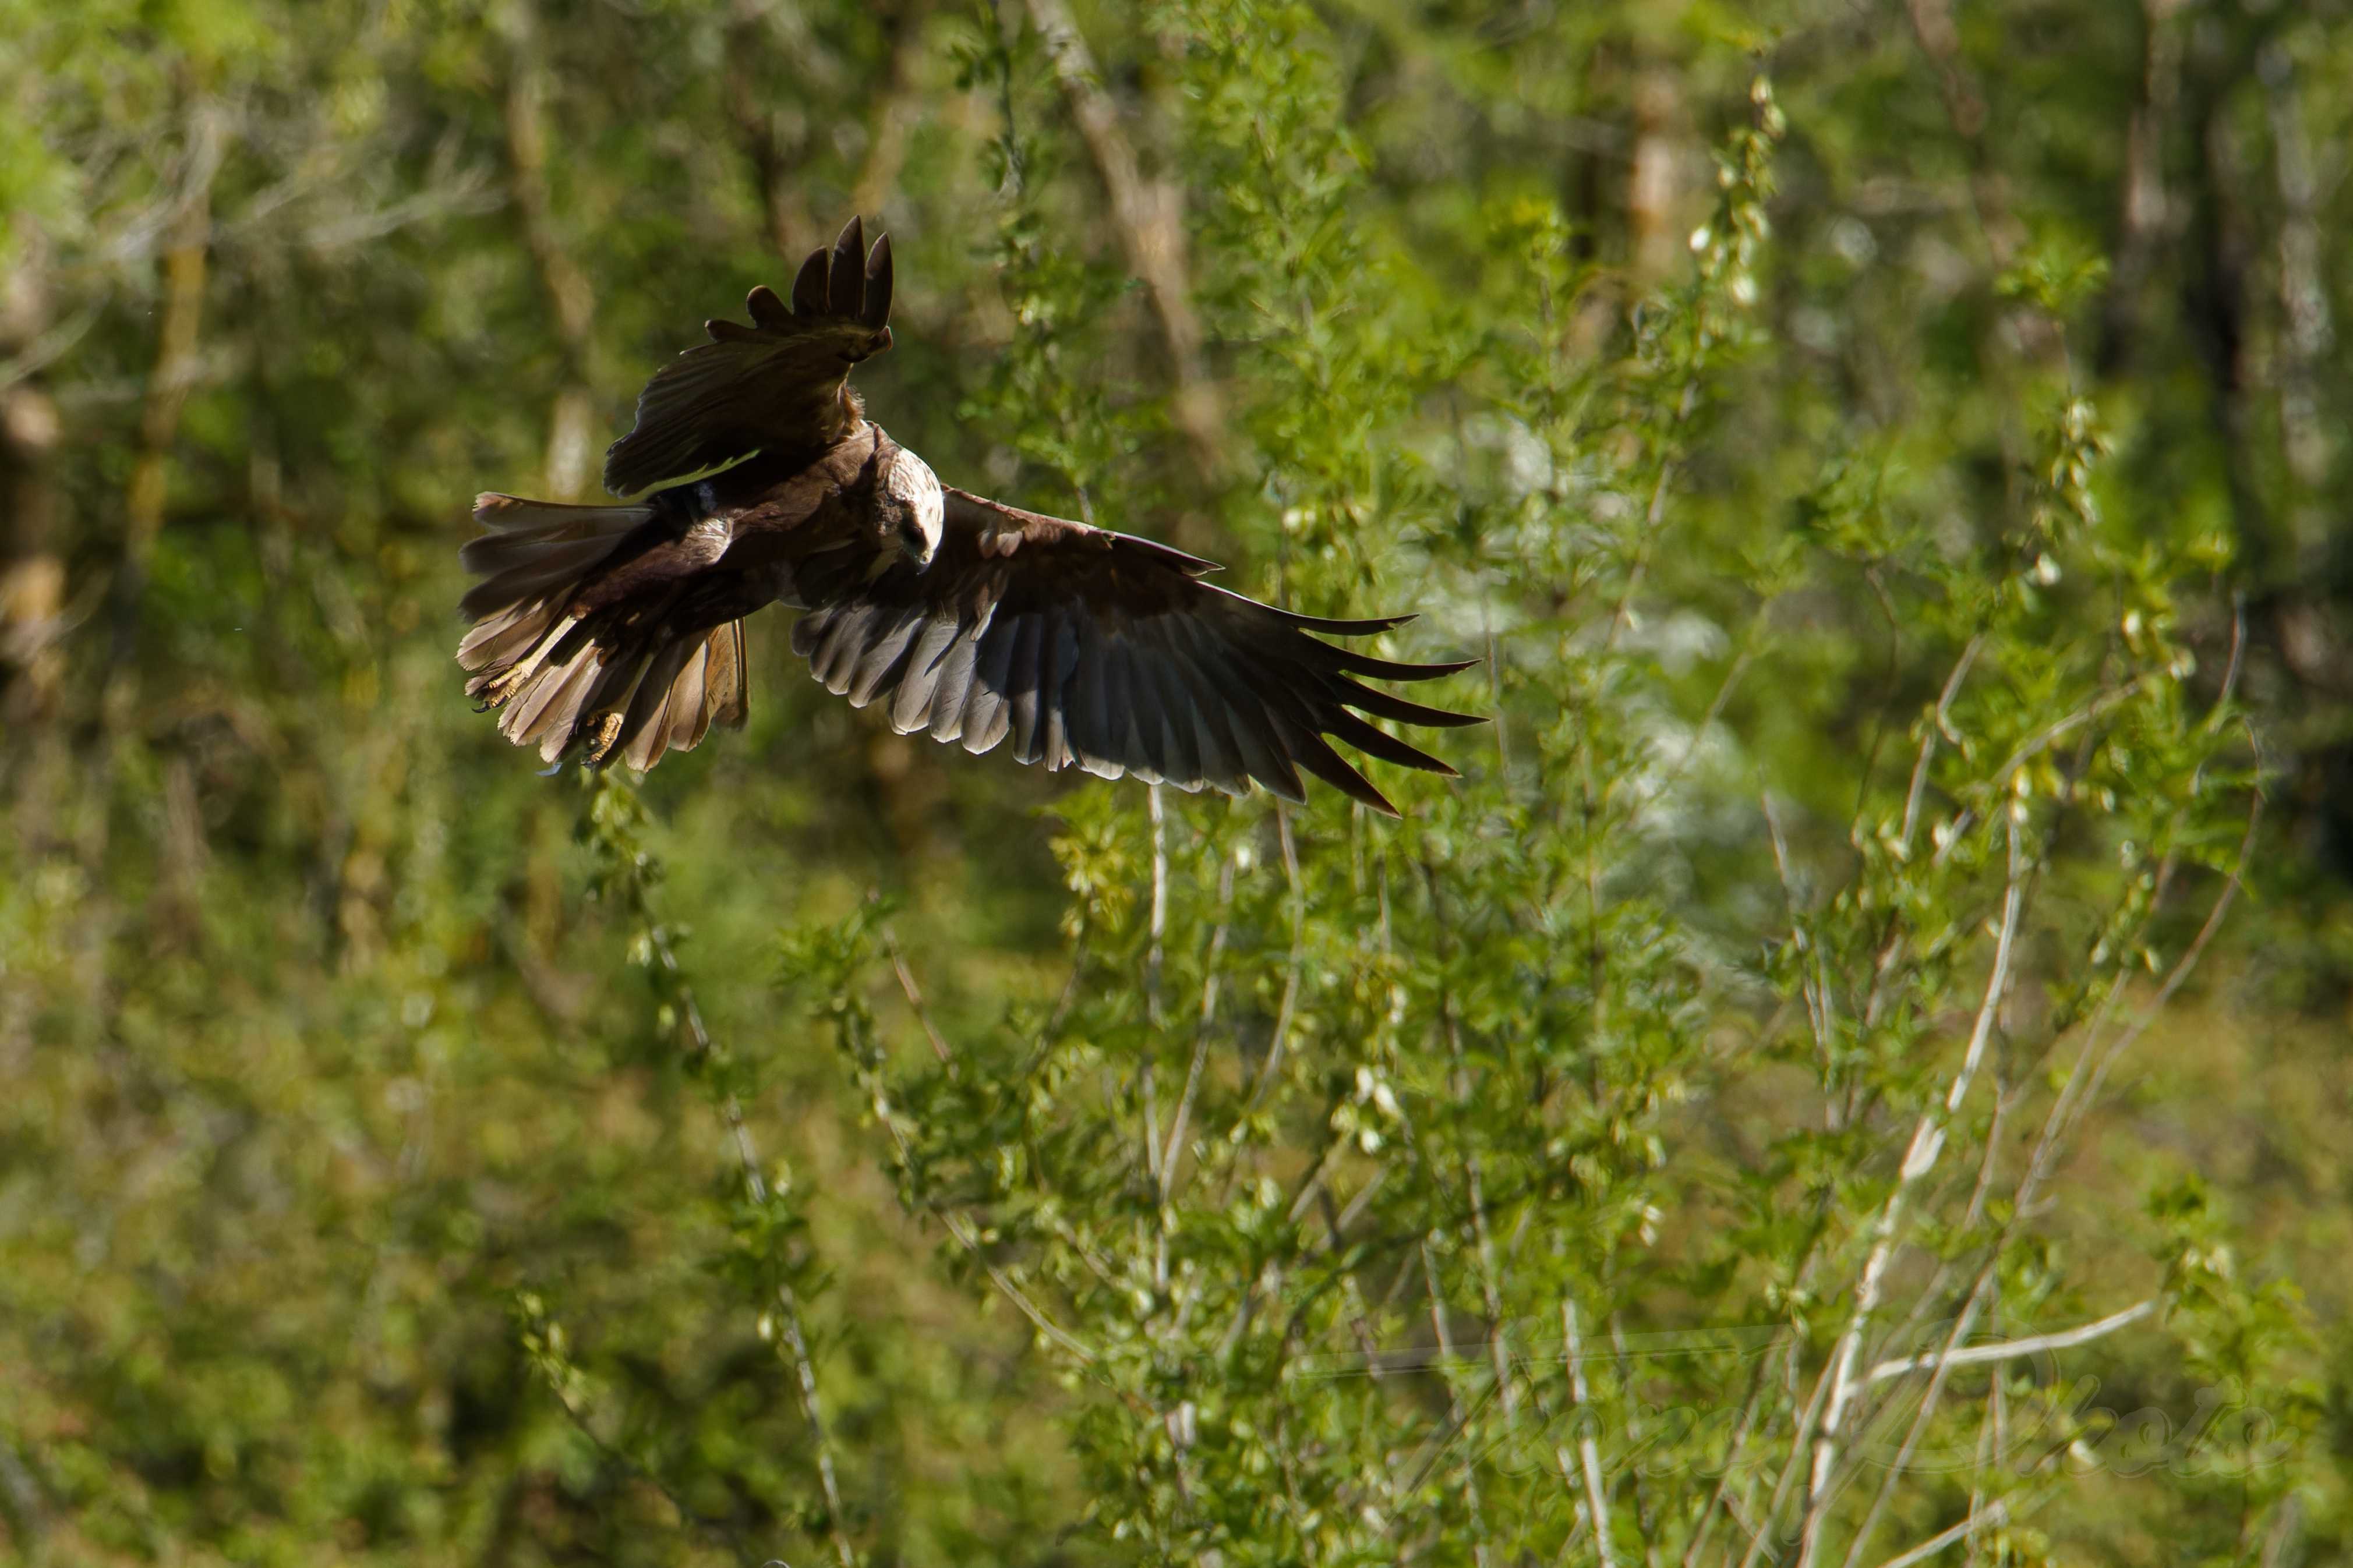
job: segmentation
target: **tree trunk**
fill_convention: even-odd
[[[590,367],[595,299],[592,284],[572,258],[557,228],[546,172],[547,152],[543,111],[546,76],[535,6],[523,0],[512,8],[510,26],[512,69],[505,106],[505,125],[517,206],[522,220],[526,241],[548,296],[564,358],[564,382],[552,404],[543,489],[550,499],[569,502],[588,494],[596,478]]]
[[[64,609],[65,567],[56,544],[57,504],[51,467],[60,430],[55,407],[34,371],[0,388],[0,718],[13,732],[47,719],[52,711],[62,659],[56,646]],[[46,255],[37,232],[16,236],[22,259],[0,285],[0,358],[16,359],[36,342],[49,315]]]

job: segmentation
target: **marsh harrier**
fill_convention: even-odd
[[[543,755],[650,768],[667,750],[695,747],[712,725],[741,726],[747,708],[744,618],[775,601],[806,611],[791,639],[817,679],[857,706],[883,702],[892,727],[984,752],[1008,739],[1018,761],[1242,795],[1254,781],[1289,801],[1302,800],[1302,769],[1384,813],[1396,809],[1329,742],[1404,766],[1451,775],[1455,770],[1366,721],[1454,727],[1480,720],[1406,700],[1357,680],[1431,680],[1466,666],[1385,661],[1319,639],[1377,634],[1411,618],[1325,619],[1289,613],[1208,584],[1215,564],[1155,542],[1021,510],[940,484],[926,463],[870,420],[847,378],[854,365],[891,347],[892,255],[887,236],[868,249],[854,218],[833,247],[810,255],[786,301],[764,286],[748,296],[750,323],[706,322],[710,339],[661,368],[639,395],[634,428],[608,449],[603,479],[630,505],[566,506],[491,493],[478,498],[474,517],[488,531],[464,546],[462,563],[483,578],[461,601],[470,626],[458,654],[471,695],[500,713],[501,732]]]

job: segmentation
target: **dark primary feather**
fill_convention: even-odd
[[[1417,665],[1380,659],[1318,640],[1388,630],[1411,616],[1334,621],[1276,609],[1198,581],[1214,564],[1152,542],[1019,510],[949,489],[944,538],[928,571],[901,563],[865,586],[817,608],[796,627],[793,643],[820,681],[860,706],[888,697],[891,724],[902,734],[920,730],[981,753],[1009,739],[1018,761],[1240,795],[1255,782],[1287,800],[1302,800],[1301,769],[1391,816],[1395,805],[1325,740],[1335,739],[1383,762],[1452,776],[1450,766],[1358,715],[1446,728],[1484,721],[1364,687],[1354,676],[1407,681],[1438,679],[1476,661]]]
[[[812,252],[794,285],[790,308],[765,285],[753,289],[745,301],[754,325],[715,320],[705,323],[712,342],[687,350],[653,377],[639,395],[635,427],[607,449],[604,478],[607,489],[624,496],[742,458],[755,449],[808,454],[812,459],[848,431],[858,416],[844,386],[852,365],[887,349],[892,271],[887,235],[866,251],[861,220],[852,218],[833,247]]]

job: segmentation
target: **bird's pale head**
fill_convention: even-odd
[[[920,569],[929,566],[941,541],[944,529],[944,494],[937,479],[925,462],[912,451],[901,447],[892,453],[882,487],[882,520],[889,542]]]

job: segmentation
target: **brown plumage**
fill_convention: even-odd
[[[604,479],[617,495],[651,491],[634,504],[574,508],[487,493],[474,513],[486,531],[461,555],[482,580],[460,603],[472,626],[458,651],[470,694],[499,712],[501,731],[553,762],[570,754],[649,769],[666,750],[691,749],[714,723],[740,727],[746,710],[742,617],[775,601],[807,610],[792,639],[819,681],[857,706],[886,700],[892,726],[983,752],[1009,739],[1018,761],[1241,795],[1254,783],[1298,802],[1303,769],[1384,813],[1396,809],[1325,738],[1383,761],[1452,776],[1453,769],[1366,721],[1451,727],[1482,721],[1380,692],[1355,678],[1412,681],[1447,676],[1472,662],[1403,665],[1319,640],[1383,632],[1411,616],[1330,621],[1282,611],[1202,583],[1215,564],[1148,541],[1006,506],[938,483],[926,465],[867,418],[846,378],[856,363],[888,348],[892,264],[887,237],[868,251],[855,218],[833,247],[814,252],[796,279],[790,307],[764,287],[747,300],[754,324],[707,322],[712,340],[662,368],[641,394],[635,427],[608,450]]]

